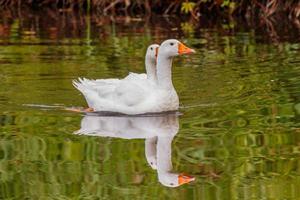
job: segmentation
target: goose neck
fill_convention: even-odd
[[[156,81],[157,80],[156,75],[156,65],[155,61],[154,61],[150,58],[146,57],[145,61],[146,69],[147,79],[152,81]]]
[[[157,146],[157,167],[158,173],[167,173],[171,171],[172,170],[171,151],[171,146],[173,137],[171,136],[169,137],[158,137]]]
[[[158,55],[157,64],[157,78],[158,84],[162,87],[167,89],[171,89],[175,87],[173,87],[172,78],[172,71],[171,73],[172,67],[172,59],[171,57],[167,57],[162,55]]]

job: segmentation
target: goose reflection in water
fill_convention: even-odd
[[[153,169],[157,170],[158,178],[160,183],[168,187],[176,187],[195,180],[195,178],[188,175],[176,173],[172,173],[171,150],[171,146],[174,136],[178,133],[179,127],[178,116],[174,114],[166,114],[168,115],[138,117],[118,116],[119,117],[97,116],[93,116],[85,115],[81,122],[81,129],[73,133],[92,136],[105,137],[110,137],[126,139],[145,139],[145,153],[147,161],[151,167]]]

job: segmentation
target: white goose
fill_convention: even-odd
[[[172,141],[174,137],[178,132],[179,128],[178,116],[171,114],[170,115],[147,117],[109,117],[93,116],[85,115],[81,122],[81,129],[73,133],[78,134],[102,137],[109,137],[127,139],[145,139],[145,153],[147,161],[152,169],[157,169],[158,178],[159,182],[168,187],[176,187],[195,180],[195,178],[191,176],[177,173],[172,173],[171,148]]]
[[[146,74],[144,73],[140,74],[131,72],[123,79],[126,80],[147,79],[153,82],[157,82],[156,71],[156,63],[159,44],[151,44],[147,49],[145,57],[145,64]],[[114,78],[104,79],[95,79],[97,80],[83,78],[83,79],[79,78],[79,83],[76,81],[73,81],[73,85],[78,89],[78,85],[80,84],[87,88],[98,91],[100,96],[104,96],[114,91],[116,87],[120,84],[121,79]],[[90,95],[84,95],[85,98],[89,106],[90,107],[84,110],[85,112],[89,112],[94,111],[93,106],[93,99],[90,98]],[[74,109],[69,109],[73,111],[78,111],[80,112],[82,110]]]
[[[159,48],[157,60],[157,83],[149,80],[139,79],[126,79],[120,80],[118,84],[114,85],[113,89],[104,84],[104,86],[95,88],[81,82],[73,82],[74,86],[84,95],[90,107],[95,111],[104,111],[117,112],[127,114],[135,114],[154,113],[168,111],[174,111],[178,109],[179,105],[179,101],[178,96],[172,82],[172,77],[171,70],[173,57],[180,55],[194,53],[195,51],[187,47],[177,40],[173,39],[170,39],[163,42]]]
[[[141,74],[130,72],[129,73],[124,79],[129,80],[133,80],[137,78],[140,79],[146,79],[150,80],[155,81],[157,80],[156,75],[156,62],[159,45],[157,44],[151,44],[147,49],[145,57],[145,64],[146,74],[144,73]],[[83,78],[84,79],[80,79],[82,83],[87,84],[93,86],[104,86],[101,84],[110,84],[114,85],[119,83],[122,79],[113,78],[107,79],[98,79],[94,80]]]
[[[133,80],[137,78],[143,79],[147,79],[151,81],[156,82],[157,81],[156,70],[156,63],[158,51],[158,49],[160,45],[156,44],[151,44],[147,49],[145,57],[145,64],[146,74],[142,73],[142,74],[133,73],[131,72],[125,79],[129,80]]]

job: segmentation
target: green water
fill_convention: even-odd
[[[2,19],[0,29],[0,199],[206,199],[300,199],[300,75],[299,38],[271,42],[265,39],[266,36],[249,29],[234,31],[221,31],[215,28],[194,27],[186,23],[173,23],[169,21],[146,22],[136,19],[129,22],[125,20],[113,23],[61,15],[55,20],[36,15],[20,19],[14,18]],[[173,70],[173,83],[179,95],[182,115],[153,118],[103,118],[64,111],[63,107],[86,106],[84,99],[71,83],[76,77],[99,78],[124,77],[130,72],[143,72],[144,54],[148,44],[160,42],[168,38],[176,38],[197,50],[196,54],[175,59]],[[174,188],[167,187],[159,181],[158,172],[148,164],[145,154],[145,138],[149,130],[159,130],[160,134],[170,134],[172,167],[172,172],[189,174],[197,179],[193,182]],[[120,132],[114,137],[103,137],[101,132],[92,136],[74,133],[84,126],[86,121],[88,129],[90,123],[108,123]],[[149,127],[134,136],[142,138],[126,139],[126,130],[121,127],[129,122],[137,126],[146,121]]]

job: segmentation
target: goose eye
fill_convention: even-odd
[[[149,48],[152,50],[153,50],[153,47]]]
[[[175,44],[172,42],[169,44],[172,46]]]

